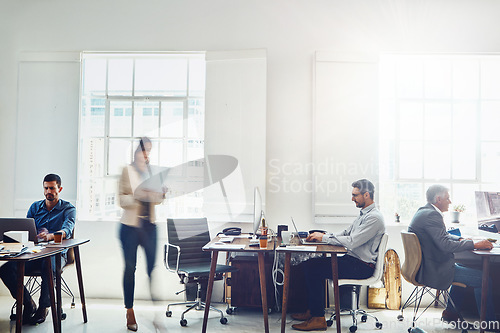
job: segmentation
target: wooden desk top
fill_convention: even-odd
[[[65,249],[63,248],[49,248],[47,247],[36,253],[25,253],[19,256],[15,257],[0,257],[0,261],[28,261],[35,260],[47,257],[61,252]]]
[[[90,239],[67,239],[63,240],[62,244],[49,244],[45,246],[48,248],[60,248],[65,249],[75,247],[86,243],[90,241]]]
[[[242,252],[264,252],[273,251],[276,246],[276,237],[271,237],[273,238],[268,239],[268,245],[266,249],[260,249],[260,244],[256,242],[257,246],[250,246],[250,237],[242,238],[234,238],[233,242],[225,244],[216,247],[211,247],[215,242],[219,241],[220,237],[218,235],[203,247],[203,251],[219,251]],[[245,245],[244,249],[237,249],[232,247],[232,245]]]

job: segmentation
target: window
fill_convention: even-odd
[[[425,190],[432,184],[442,184],[450,188],[452,204],[465,204],[470,221],[475,219],[474,190],[500,190],[500,132],[497,127],[500,117],[500,56],[488,55],[386,55],[381,58],[380,67],[381,88],[380,93],[380,197],[381,207],[386,217],[393,216],[396,212],[408,221],[425,200]]]
[[[203,54],[100,54],[84,53],[83,59],[81,107],[79,143],[78,208],[79,219],[97,220],[101,219],[114,220],[120,217],[117,194],[117,183],[123,167],[131,162],[132,155],[140,137],[147,136],[153,141],[153,149],[150,158],[152,164],[170,167],[204,157],[205,73],[205,60]],[[191,216],[200,214],[203,203],[201,194],[197,192],[167,200],[157,208],[158,219],[168,216]]]

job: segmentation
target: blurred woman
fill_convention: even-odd
[[[124,211],[122,215],[119,233],[123,251],[125,266],[123,281],[124,302],[126,310],[127,328],[133,331],[137,331],[138,327],[133,310],[136,262],[138,246],[142,246],[145,252],[147,264],[147,273],[151,284],[151,279],[156,257],[157,239],[157,234],[155,222],[155,205],[159,204],[165,199],[165,189],[159,192],[139,186],[152,176],[149,164],[149,154],[153,145],[148,137],[142,137],[135,151],[132,163],[124,168],[119,183],[119,202]]]

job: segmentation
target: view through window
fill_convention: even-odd
[[[82,83],[79,146],[78,199],[78,212],[80,220],[117,220],[120,215],[117,193],[117,183],[123,167],[131,162],[133,152],[142,136],[147,136],[152,140],[153,146],[150,157],[151,164],[171,167],[204,157],[205,71],[205,61],[204,54],[120,54],[84,53],[82,60]],[[185,195],[172,198],[157,207],[157,214],[159,219],[169,216],[196,216],[200,214],[203,204],[201,190]]]
[[[500,121],[500,56],[494,55],[385,55],[381,57],[380,70],[381,85],[380,96],[380,198],[381,208],[387,218],[397,213],[405,220],[410,220],[415,212],[425,201],[425,192],[429,185],[438,183],[450,188],[452,204],[450,210],[456,205],[464,204],[469,221],[475,220],[474,191],[500,191],[500,131],[496,128]]]

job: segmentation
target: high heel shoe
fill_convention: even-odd
[[[128,330],[134,331],[134,332],[138,330],[138,325],[137,325],[135,317],[133,308],[129,308],[131,309],[127,309],[126,317],[127,321],[127,326]]]

